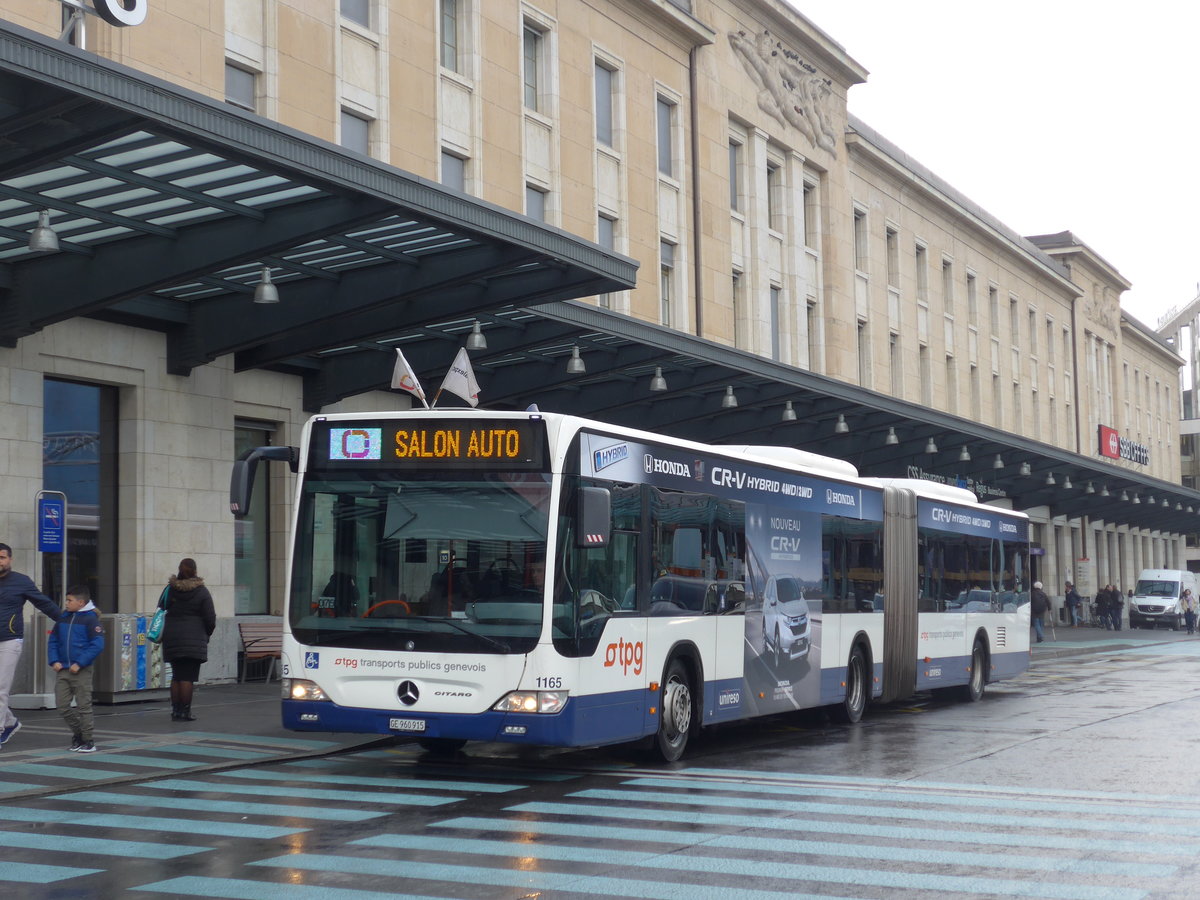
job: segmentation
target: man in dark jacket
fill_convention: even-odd
[[[40,592],[28,576],[12,571],[12,551],[9,545],[0,543],[0,746],[4,745],[22,726],[9,707],[9,695],[23,646],[24,603],[28,601],[53,620],[57,620],[61,610],[52,600]]]
[[[87,753],[95,752],[92,709],[93,663],[104,648],[104,634],[97,609],[92,601],[89,588],[84,584],[69,588],[66,597],[66,609],[50,634],[48,642],[48,662],[57,674],[55,692],[57,710],[71,729],[74,739],[69,750]]]
[[[1044,617],[1050,606],[1049,599],[1043,589],[1042,582],[1034,582],[1030,597],[1031,605],[1031,616],[1037,642],[1044,642]]]

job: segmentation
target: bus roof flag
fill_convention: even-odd
[[[390,385],[394,389],[404,390],[414,395],[421,400],[425,408],[429,408],[425,394],[415,374],[403,354],[400,348],[396,348],[397,357]]]
[[[439,396],[442,391],[448,391],[465,400],[473,407],[477,407],[479,400],[479,389],[465,346],[458,352],[438,391]],[[435,396],[434,405],[438,398]]]

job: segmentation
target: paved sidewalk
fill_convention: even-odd
[[[23,726],[0,750],[0,800],[139,780],[169,774],[209,771],[257,762],[296,759],[393,740],[387,736],[292,732],[281,727],[279,681],[196,686],[192,709],[196,722],[172,722],[169,700],[94,706],[96,754],[70,753],[71,733],[55,710],[14,710]]]
[[[1039,659],[1050,659],[1068,656],[1112,652],[1156,644],[1166,644],[1191,641],[1200,641],[1200,634],[1189,635],[1184,631],[1134,629],[1124,628],[1120,631],[1112,631],[1090,626],[1070,627],[1056,623],[1052,629],[1048,624],[1044,629],[1045,641],[1040,644],[1036,643],[1031,630],[1032,663],[1035,667]]]

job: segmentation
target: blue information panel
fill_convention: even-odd
[[[63,552],[65,545],[65,503],[63,499],[44,497],[38,500],[38,551],[43,552]]]

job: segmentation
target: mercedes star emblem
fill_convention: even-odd
[[[397,692],[399,700],[406,706],[412,706],[418,701],[420,693],[418,686],[412,681],[406,680],[400,684]]]

